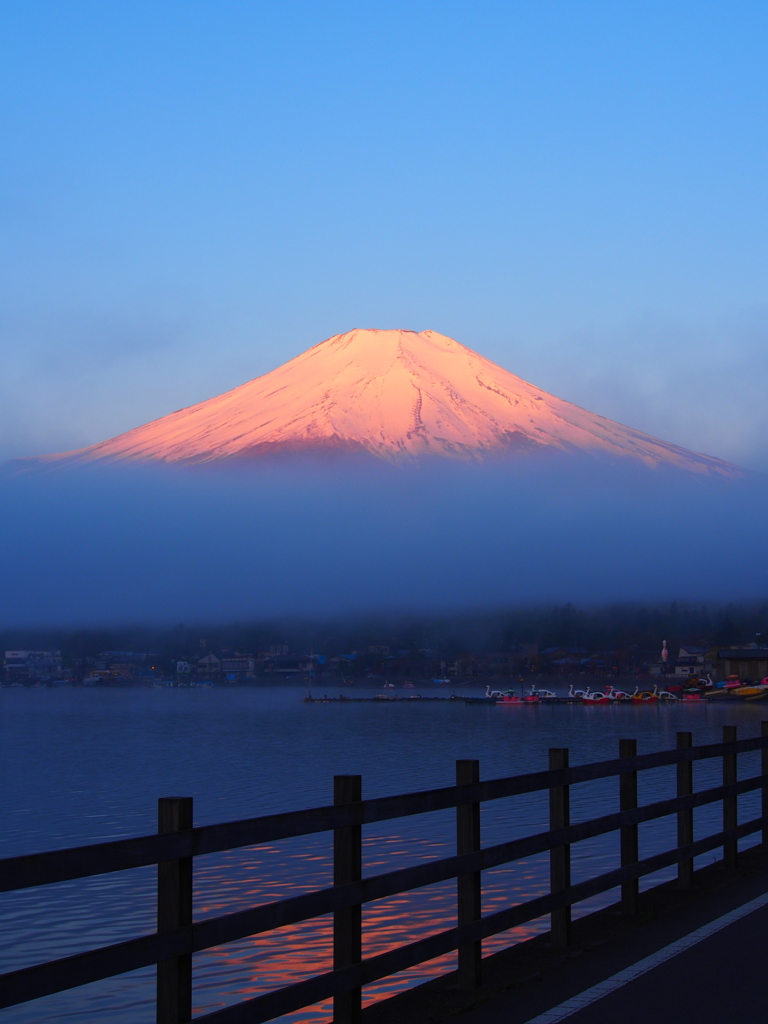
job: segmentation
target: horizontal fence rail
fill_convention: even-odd
[[[157,864],[168,860],[199,856],[357,825],[363,825],[545,790],[555,786],[575,784],[659,767],[763,749],[763,738],[755,738],[730,744],[716,744],[594,763],[558,771],[546,771],[488,781],[473,785],[448,787],[398,796],[363,800],[356,804],[325,807],[194,828],[181,832],[146,836],[0,860],[0,892],[59,882]]]
[[[763,823],[762,817],[729,832],[706,838],[680,850],[669,851],[638,863],[631,868],[618,869],[569,888],[487,916],[477,923],[448,930],[369,959],[357,967],[325,974],[195,1019],[210,1024],[257,1024],[359,986],[370,983],[457,949],[461,945],[480,940],[538,918],[616,887],[626,878],[641,877],[673,864],[680,859],[702,854],[723,845],[724,840],[742,838],[760,829]]]
[[[571,906],[621,885],[625,909],[636,914],[636,900],[630,899],[640,878],[677,863],[681,885],[687,886],[693,858],[722,847],[727,868],[735,868],[738,840],[762,830],[762,843],[768,850],[768,722],[762,722],[760,737],[737,741],[734,727],[724,727],[725,743],[692,747],[689,733],[679,733],[677,749],[373,800],[359,800],[359,776],[337,776],[337,803],[330,806],[176,831],[0,860],[0,891],[11,891],[150,865],[159,865],[158,932],[0,975],[0,1007],[10,1006],[152,965],[158,964],[158,1024],[180,1024],[191,1019],[191,954],[328,914],[334,914],[334,970],[194,1019],[214,1024],[257,1024],[333,996],[337,1024],[359,1021],[361,987],[454,950],[460,950],[460,977],[467,986],[478,986],[481,979],[480,944],[483,939],[550,914],[561,945],[569,941]],[[192,860],[197,856],[333,830],[337,865],[334,886],[193,923],[191,902]],[[360,950],[360,909],[364,904],[454,878],[458,879],[459,919],[455,927],[362,961]],[[362,878],[359,872],[360,826],[450,808],[457,809],[457,855]],[[550,894],[480,917],[479,872],[549,851],[553,867]],[[479,805],[484,802],[546,790],[550,793],[551,822],[557,826],[544,832],[479,849]],[[570,884],[570,845],[618,830],[622,836],[621,867],[575,885]],[[569,824],[568,793],[571,785],[618,776],[622,785],[621,810],[576,824]],[[678,847],[638,861],[635,829],[642,823],[677,814]],[[636,773],[671,765],[678,765],[678,796],[636,807]],[[723,760],[723,784],[696,793],[687,782],[692,762],[715,758]],[[692,810],[715,803],[723,804],[723,831],[693,842]],[[161,800],[161,830],[191,824],[191,800]],[[737,826],[737,796],[761,790],[762,816]],[[737,781],[737,754],[761,751],[760,774]],[[458,762],[458,778],[478,778],[477,762]],[[568,765],[567,751],[551,751],[550,763]],[[621,751],[634,750],[633,741],[621,741]]]

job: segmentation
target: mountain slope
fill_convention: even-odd
[[[705,475],[734,476],[739,468],[716,458],[691,452],[614,422],[544,392],[450,338],[432,331],[356,330],[327,339],[282,366],[227,393],[169,415],[94,446],[37,461],[93,461],[210,462],[316,452],[365,453],[391,461],[433,456],[473,459],[554,451],[606,455],[655,467],[669,466]]]

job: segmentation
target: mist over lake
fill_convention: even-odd
[[[768,539],[764,526],[768,482],[756,474],[729,482],[621,467],[586,460],[548,463],[392,466],[303,464],[213,471],[130,467],[4,473],[0,478],[0,573],[7,584],[0,595],[0,616],[7,625],[62,625],[125,621],[196,621],[293,614],[483,608],[539,602],[690,599],[714,601],[746,600],[765,595]]]

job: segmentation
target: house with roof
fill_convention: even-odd
[[[4,665],[6,683],[39,681],[44,682],[61,678],[63,661],[61,650],[38,651],[28,650],[5,651],[5,658]]]
[[[198,678],[203,680],[208,679],[218,679],[221,675],[221,660],[215,654],[211,653],[199,659],[196,664]]]
[[[740,679],[760,680],[768,676],[768,647],[752,643],[743,647],[718,649],[716,666],[719,679],[733,675],[738,675]]]

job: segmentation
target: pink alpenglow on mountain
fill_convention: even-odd
[[[357,329],[329,338],[271,372],[222,395],[181,410],[94,446],[37,461],[207,463],[280,457],[290,454],[365,454],[395,463],[432,456],[474,460],[552,452],[600,455],[644,464],[650,468],[670,467],[706,475],[730,477],[740,473],[737,467],[713,457],[697,454],[589,412],[537,388],[447,336],[431,331]]]

